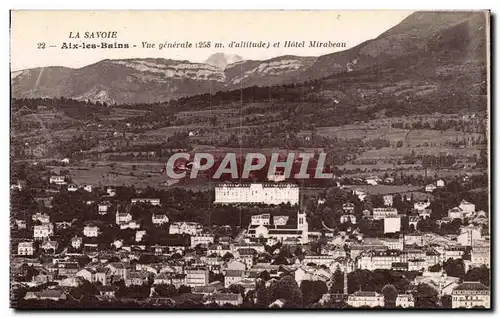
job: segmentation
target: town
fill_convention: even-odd
[[[492,309],[491,143],[489,11],[357,12],[338,14],[332,11],[297,13],[291,11],[205,14],[203,20],[174,12],[133,12],[137,23],[123,28],[135,34],[148,34],[151,26],[162,30],[161,38],[142,39],[134,43],[89,43],[100,39],[69,38],[57,59],[37,59],[47,42],[28,47],[21,44],[30,37],[49,39],[60,31],[62,20],[39,18],[36,12],[13,12],[12,53],[10,71],[10,307],[17,309],[296,309],[365,310]],[[68,30],[79,31],[86,16],[96,30],[123,30],[99,23],[107,13],[61,11]],[[98,49],[136,47],[123,54]],[[93,51],[92,60],[75,55]],[[254,37],[237,39],[242,32]]]
[[[211,190],[195,192],[178,188],[162,189],[115,186],[76,185],[66,175],[32,176],[34,167],[24,165],[25,172],[38,181],[12,183],[12,278],[13,300],[17,308],[41,308],[84,307],[117,308],[144,306],[154,308],[251,308],[365,308],[370,307],[401,308],[490,308],[490,250],[488,201],[477,195],[475,203],[467,189],[484,181],[478,176],[450,180],[438,179],[412,194],[373,194],[381,178],[367,178],[368,186],[347,185],[339,178],[336,186],[315,191],[285,181],[247,184],[218,183]],[[416,199],[417,194],[432,194],[434,199]]]

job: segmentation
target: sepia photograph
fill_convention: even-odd
[[[10,10],[10,224],[9,255],[10,307],[16,310],[71,309],[321,310],[413,311],[417,310],[492,311],[490,158],[491,74],[490,11],[311,10],[295,11],[140,11],[126,10],[64,11]]]

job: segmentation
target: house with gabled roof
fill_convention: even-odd
[[[40,247],[42,247],[40,248],[46,252],[56,253],[55,252],[58,247],[58,242],[56,241],[49,241],[47,240],[42,243]]]

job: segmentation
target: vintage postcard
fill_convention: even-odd
[[[347,309],[491,309],[490,124],[490,11],[26,11],[12,10],[11,14],[10,259],[11,308],[20,309],[128,308],[197,309],[261,309],[300,308],[342,310]]]

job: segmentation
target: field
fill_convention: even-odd
[[[114,108],[110,108],[111,112],[110,114],[105,114],[107,115],[102,114],[98,116],[102,120],[124,120],[128,118],[143,116],[149,113],[150,113],[150,111],[138,109],[128,109],[116,107],[112,107]]]
[[[118,185],[134,186],[139,187],[153,186],[162,187],[168,178],[160,171],[164,167],[164,163],[142,162],[106,162],[102,161],[98,162],[87,161],[77,166],[51,167],[51,170],[56,173],[59,173],[61,169],[68,170],[73,182],[79,185],[87,184],[99,186]]]
[[[405,147],[399,148],[383,147],[385,148],[369,150],[362,153],[357,159],[378,159],[382,160],[386,159],[394,159],[401,158],[405,156],[410,156],[412,152],[416,155],[426,155],[441,156],[452,155],[461,157],[462,156],[471,156],[480,154],[480,150],[473,148],[457,148],[435,147]]]
[[[407,130],[388,127],[382,127],[376,128],[372,126],[368,125],[358,124],[360,125],[347,125],[335,127],[322,127],[318,128],[317,133],[318,135],[323,136],[330,138],[347,139],[360,139],[364,140],[377,139],[400,140],[404,140]]]
[[[408,129],[392,128],[389,123],[378,123],[374,121],[366,124],[347,125],[335,127],[321,127],[317,129],[317,135],[324,136],[329,138],[348,139],[360,139],[365,140],[381,139],[388,140],[392,145],[400,141],[405,147],[426,148],[430,146],[436,147],[449,146],[450,143],[467,140],[475,140],[485,136],[479,133],[466,133],[450,129],[442,131],[431,129],[424,129],[412,130]]]
[[[186,132],[187,133],[191,131],[195,131],[201,128],[203,126],[194,124],[189,125],[188,125],[164,127],[154,130],[149,131],[141,135],[141,136],[158,138],[163,140],[174,135],[176,133],[182,132]]]
[[[399,193],[402,196],[406,195],[408,197],[412,196],[416,200],[421,200],[432,199],[432,194],[423,192],[421,187],[408,185],[353,185],[351,186],[344,186],[343,189],[349,191],[356,189],[360,189],[365,191],[370,194],[379,195],[391,194],[395,194]]]
[[[488,172],[484,169],[475,169],[470,168],[466,169],[453,170],[449,169],[427,169],[427,176],[433,177],[436,176],[439,178],[448,178],[456,176],[461,174],[474,175],[480,175]],[[372,172],[366,171],[364,172],[357,172],[348,174],[349,177],[366,177],[374,175],[380,175],[385,172]],[[410,169],[402,171],[404,175],[425,176],[425,169]]]

